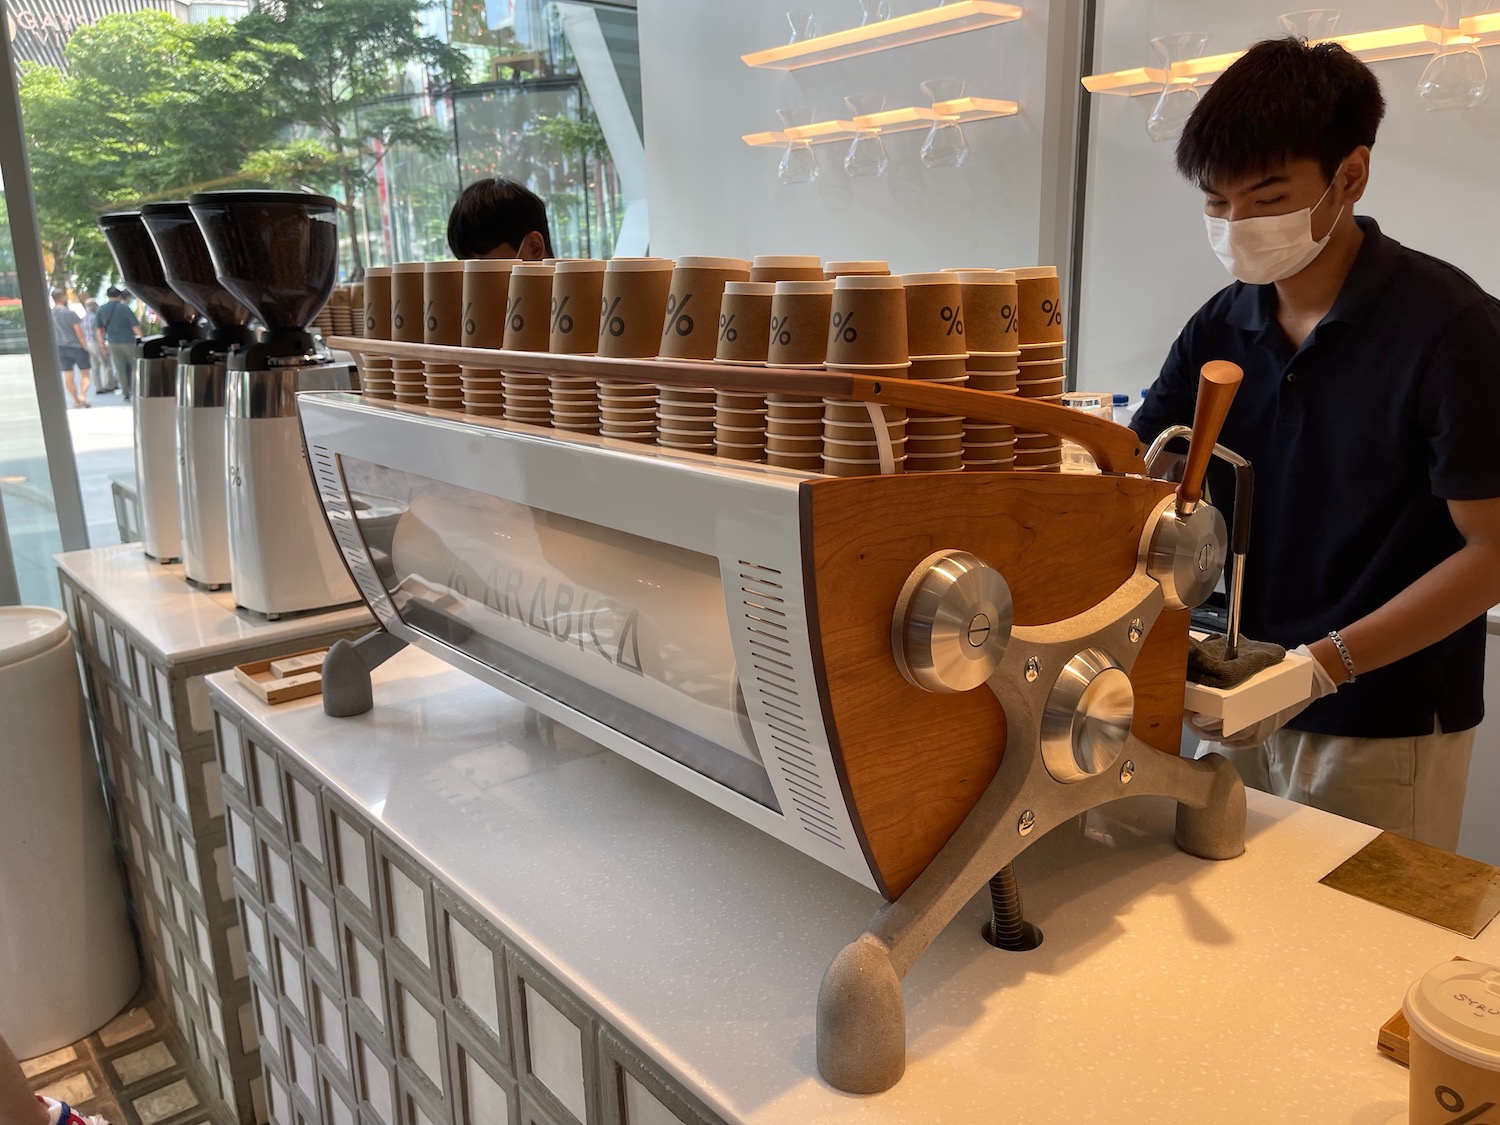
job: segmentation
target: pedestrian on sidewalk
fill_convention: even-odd
[[[136,341],[141,335],[139,321],[124,300],[126,293],[119,288],[109,287],[106,294],[108,299],[95,316],[95,330],[98,341],[107,348],[113,371],[113,385],[123,390],[123,400],[130,401],[133,389],[133,377],[136,354]]]
[[[66,290],[54,289],[50,292],[54,306],[50,311],[53,335],[65,386],[76,408],[90,407],[87,397],[90,381],[91,361],[81,319],[67,304]],[[79,377],[75,383],[75,368]]]
[[[99,304],[95,298],[87,298],[84,302],[83,320],[92,367],[95,374],[95,395],[111,393],[118,390],[118,386],[106,385],[110,375],[110,363],[107,351],[104,345],[99,339],[95,328]]]

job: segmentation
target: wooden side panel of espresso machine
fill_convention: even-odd
[[[1045,624],[1096,606],[1134,572],[1142,531],[1158,501],[1173,493],[1171,484],[1137,477],[995,473],[991,474],[911,474],[808,481],[801,487],[809,614],[829,736],[860,836],[884,895],[894,900],[910,885],[969,813],[998,768],[1007,737],[1003,708],[988,689],[950,695],[929,694],[909,684],[898,671],[891,653],[891,618],[901,589],[912,570],[933,551],[950,548],[970,551],[1000,571],[1011,588],[1017,625]],[[1137,737],[1165,752],[1179,753],[1189,613],[1167,611],[1149,634],[1133,671]]]

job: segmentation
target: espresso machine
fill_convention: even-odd
[[[145,204],[140,213],[160,256],[167,282],[178,295],[208,320],[208,337],[184,345],[178,353],[176,408],[179,500],[183,566],[187,580],[213,590],[230,583],[225,435],[226,359],[230,351],[254,342],[257,334],[250,324],[252,313],[219,284],[206,244],[186,201]]]
[[[229,353],[227,360],[226,428],[229,565],[236,604],[247,610],[271,618],[357,602],[360,597],[334,544],[310,474],[296,406],[297,394],[307,390],[357,390],[354,364],[333,362],[307,329],[333,289],[337,259],[336,203],[328,196],[276,191],[222,191],[193,194],[187,202],[206,242],[219,283],[252,311],[265,329],[261,338]]]
[[[162,333],[141,338],[137,344],[133,414],[135,461],[140,529],[145,555],[163,563],[176,562],[182,555],[178,487],[178,443],[176,423],[176,381],[179,350],[199,338],[196,314],[168,284],[160,257],[138,211],[106,213],[97,221],[127,288],[153,308],[166,324]]]

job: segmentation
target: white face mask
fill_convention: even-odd
[[[1343,211],[1342,207],[1323,239],[1315,240],[1312,235],[1312,213],[1327,197],[1332,187],[1332,182],[1314,206],[1280,215],[1251,217],[1232,221],[1221,217],[1203,216],[1210,245],[1223,265],[1235,278],[1250,284],[1268,284],[1291,277],[1306,268],[1324,250]]]

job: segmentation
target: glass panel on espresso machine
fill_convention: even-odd
[[[756,744],[737,674],[718,560],[703,554],[343,455],[340,464],[361,537],[403,623],[605,724],[776,812],[780,810]]]

